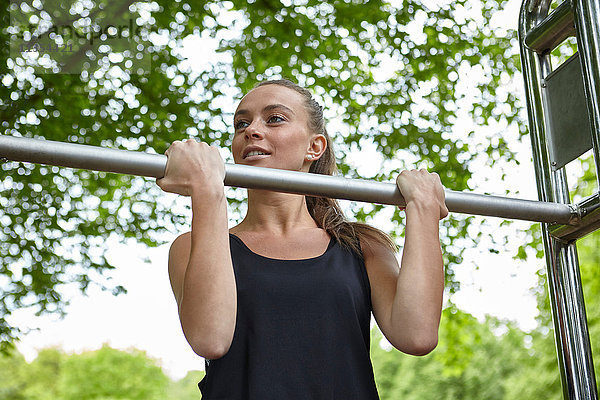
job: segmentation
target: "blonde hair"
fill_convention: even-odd
[[[398,247],[391,237],[384,232],[365,223],[353,222],[348,221],[341,209],[337,200],[323,197],[305,196],[309,213],[320,228],[324,229],[329,235],[334,237],[343,246],[363,258],[360,243],[368,243],[373,241],[390,249],[394,253],[398,251]],[[321,157],[313,162],[309,169],[310,173],[330,175],[334,175],[338,172],[331,139],[326,130],[322,107],[317,102],[308,90],[291,81],[284,79],[259,82],[256,87],[268,85],[279,85],[294,90],[302,96],[309,116],[309,129],[316,134],[323,134],[327,141],[327,148]]]

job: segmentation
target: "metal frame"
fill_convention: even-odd
[[[549,15],[550,0],[524,0],[521,9],[518,28],[534,164],[540,201],[568,204],[570,200],[564,167],[554,170],[549,159],[549,132],[551,121],[548,114],[544,80],[552,70],[549,53],[565,39],[576,34],[583,73],[585,94],[591,126],[593,148],[597,172],[600,172],[600,111],[599,107],[600,81],[600,66],[599,61],[600,47],[600,0],[566,0]],[[598,399],[596,384],[575,240],[600,227],[599,197],[598,193],[575,205],[580,211],[581,220],[576,227],[542,225],[547,264],[549,291],[552,309],[556,342],[564,399]]]
[[[8,160],[28,162],[159,178],[163,176],[166,163],[166,156],[162,155],[37,139],[0,135],[0,157]],[[596,195],[588,198],[576,205],[518,199],[505,197],[446,190],[446,204],[451,212],[550,223],[553,236],[564,241],[574,240],[596,229],[600,223],[600,198]],[[404,201],[395,184],[295,172],[232,164],[226,164],[225,184],[229,186],[253,188],[350,200],[404,206]]]
[[[111,172],[159,178],[164,176],[167,158],[163,155],[112,149],[78,144],[0,135],[0,157],[10,160]],[[226,164],[224,185],[351,200],[403,206],[405,202],[395,183],[355,179],[233,164]],[[579,219],[579,210],[569,205],[455,191],[446,190],[446,205],[451,212],[455,212],[514,219],[571,225],[576,229]]]

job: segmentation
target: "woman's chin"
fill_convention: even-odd
[[[249,157],[239,160],[235,161],[235,164],[253,166],[265,168],[269,168],[285,170],[303,172],[309,172],[306,167],[304,171],[302,165],[293,165],[278,163],[272,158],[268,155],[262,155],[260,156],[253,156]]]

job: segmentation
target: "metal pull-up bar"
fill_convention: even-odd
[[[78,144],[0,135],[0,157],[8,160],[43,164],[158,178],[164,176],[167,159],[165,155],[113,149]],[[234,164],[225,164],[225,185],[238,187],[269,190],[281,192],[392,205],[404,206],[405,202],[396,184],[356,179]],[[577,209],[569,205],[455,191],[445,189],[446,205],[451,212],[560,224],[574,224],[578,219]]]

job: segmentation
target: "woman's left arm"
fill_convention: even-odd
[[[444,270],[439,238],[439,221],[448,214],[445,202],[444,191],[437,174],[431,174],[424,170],[403,171],[398,177],[397,184],[406,201],[406,223],[405,240],[400,269],[394,254],[381,246],[364,246],[365,262],[371,283],[372,291],[373,312],[381,330],[393,346],[406,353],[416,355],[425,355],[436,347],[438,338],[438,331],[441,314],[444,286]]]

